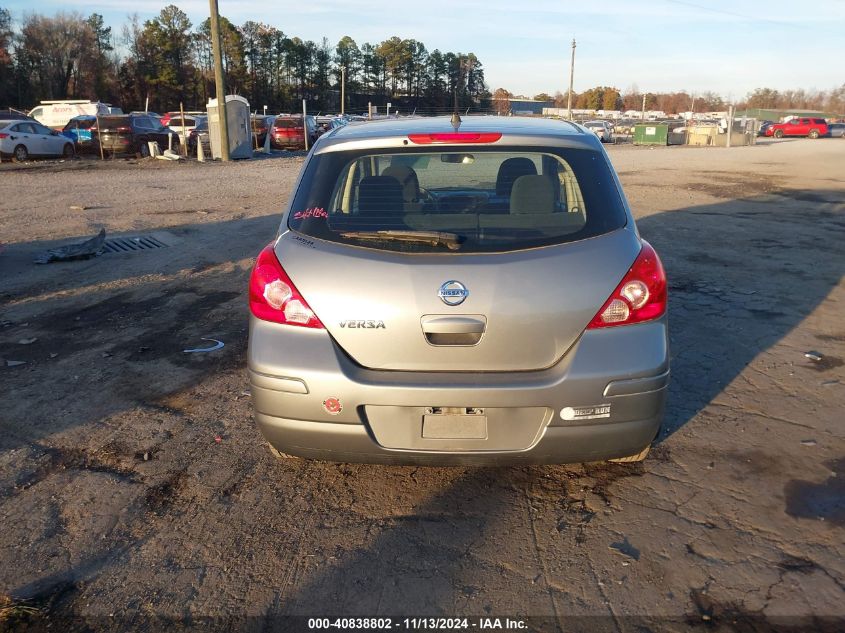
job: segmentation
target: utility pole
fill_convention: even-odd
[[[571,45],[571,59],[570,76],[568,98],[567,102],[568,118],[571,122],[572,118],[572,102],[573,92],[574,70],[574,65],[576,44],[576,40],[573,38]]]
[[[346,71],[346,66],[341,66],[341,104],[340,113],[342,117],[345,113],[345,93]]]
[[[734,113],[733,109],[733,105],[729,105],[729,108],[727,116],[727,130],[726,147],[729,148],[732,146],[732,134]]]
[[[644,92],[642,100],[642,108],[641,121],[644,122],[645,120],[646,100],[647,95]]]
[[[218,0],[209,0],[210,12],[210,21],[214,62],[217,106],[221,146],[221,160],[225,162],[230,160],[230,153],[228,129],[228,120],[226,114],[225,91],[219,23]]]
[[[460,55],[458,58],[458,76],[454,88],[454,99],[453,114],[458,114],[458,86],[462,80],[463,60]]]

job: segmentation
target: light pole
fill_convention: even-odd
[[[567,104],[568,118],[571,122],[572,119],[572,100],[573,92],[574,70],[574,64],[576,44],[576,40],[573,38],[571,45],[571,58],[570,77],[568,97]]]
[[[345,113],[345,93],[346,71],[347,70],[346,66],[341,66],[341,104],[340,113],[342,117]]]

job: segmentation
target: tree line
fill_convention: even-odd
[[[28,109],[42,100],[79,98],[105,101],[130,109],[174,110],[182,103],[186,110],[204,109],[207,100],[215,95],[213,61],[209,18],[195,26],[179,7],[168,4],[155,18],[141,22],[137,15],[130,16],[117,36],[96,12],[87,17],[75,12],[47,16],[33,13],[24,16],[18,30],[13,30],[10,12],[0,7],[0,107],[15,106]],[[447,111],[456,106],[462,110],[482,108],[490,100],[482,64],[474,53],[429,51],[422,41],[392,37],[377,44],[359,44],[347,35],[333,46],[325,37],[319,43],[287,35],[278,28],[253,20],[238,26],[221,16],[220,23],[226,93],[244,95],[256,110],[266,105],[269,112],[298,111],[304,98],[310,110],[337,111],[340,107],[340,84],[344,74],[348,110],[365,110],[368,102],[382,106],[391,101],[395,109],[423,112]]]
[[[572,109],[640,111],[645,103],[644,109],[662,111],[669,114],[693,111],[698,112],[726,111],[729,104],[722,96],[710,91],[692,94],[685,91],[658,93],[641,93],[635,84],[623,91],[614,87],[598,86],[579,93],[573,93]],[[757,88],[740,101],[733,104],[736,110],[753,109],[781,109],[814,110],[841,115],[845,115],[845,83],[839,87],[826,91],[800,89],[780,91],[769,88]],[[532,98],[539,101],[553,102],[555,108],[566,108],[568,103],[568,95],[560,92],[551,95],[542,93],[529,97],[514,94],[503,88],[496,88],[491,97],[491,108],[499,114],[507,114],[510,109],[509,98]]]

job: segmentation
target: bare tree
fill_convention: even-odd
[[[59,13],[52,18],[30,13],[23,20],[16,56],[29,73],[30,81],[40,97],[50,99],[63,99],[85,93],[88,79],[86,75],[86,64],[90,65],[96,47],[94,30],[79,13]]]

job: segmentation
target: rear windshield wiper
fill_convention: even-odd
[[[426,243],[435,246],[440,245],[444,245],[451,250],[458,250],[461,246],[461,238],[457,234],[445,232],[429,231],[397,230],[382,230],[378,231],[353,231],[341,232],[340,235],[347,238],[384,241],[400,241],[422,243]]]

